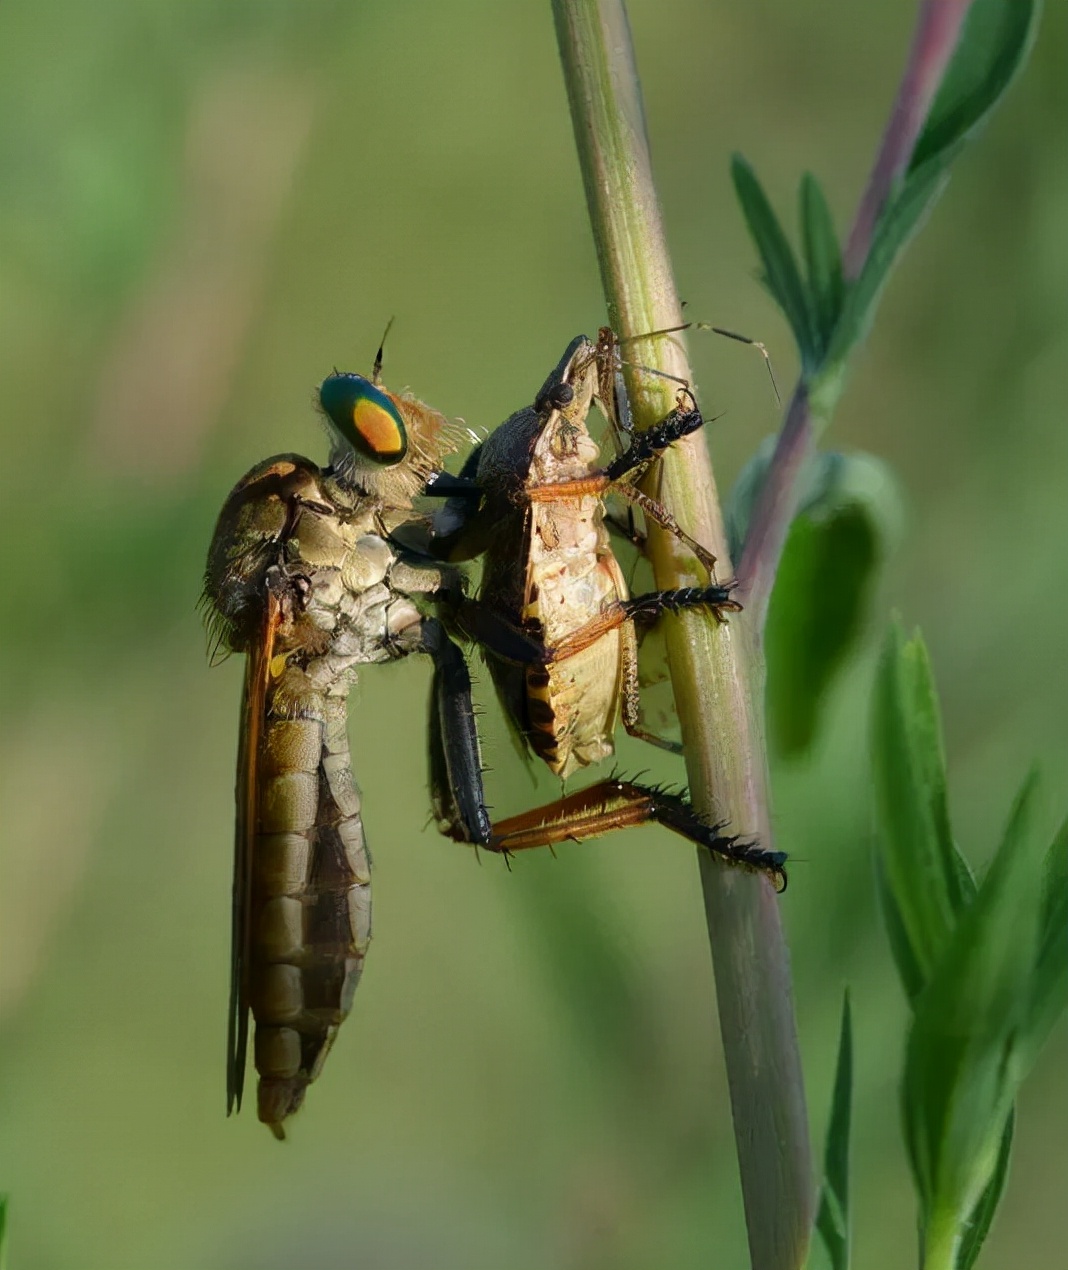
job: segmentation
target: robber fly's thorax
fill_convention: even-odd
[[[349,678],[357,665],[387,661],[403,654],[397,643],[398,636],[421,621],[421,614],[409,596],[398,593],[390,581],[397,558],[396,548],[381,534],[378,509],[368,502],[351,509],[323,506],[305,506],[287,548],[286,568],[291,577],[300,577],[306,589],[302,605],[306,620],[326,637],[326,649],[315,669],[315,679]]]

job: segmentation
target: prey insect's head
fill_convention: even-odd
[[[319,389],[319,402],[333,432],[353,453],[359,466],[391,467],[404,459],[408,450],[408,436],[400,411],[391,396],[364,377],[354,373],[335,373],[324,380]]]

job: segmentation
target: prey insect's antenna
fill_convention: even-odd
[[[395,314],[389,320],[381,338],[380,343],[373,365],[371,381],[375,386],[379,386],[384,353],[384,345],[395,319]]]
[[[665,328],[619,340],[620,345],[642,339],[677,333],[690,329],[706,331],[752,346],[759,351],[765,361],[777,403],[781,406],[781,399],[769,354],[764,344],[742,334],[704,322],[690,322],[669,328]]]

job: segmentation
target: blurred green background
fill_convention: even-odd
[[[510,874],[427,829],[422,726],[429,667],[420,660],[367,672],[354,703],[352,735],[376,865],[375,940],[353,1014],[284,1148],[249,1113],[224,1120],[223,1066],[238,659],[209,672],[195,600],[215,514],[230,486],[257,459],[284,449],[324,455],[310,394],[333,365],[366,371],[392,313],[385,379],[482,428],[529,400],[568,339],[604,316],[547,3],[328,3],[323,0],[63,0],[48,6],[15,1],[0,8],[3,457],[3,896],[0,1187],[12,1192],[12,1270],[182,1270],[733,1267],[747,1262],[701,897],[692,853],[656,828],[518,863]],[[913,1265],[914,1208],[899,1133],[895,1086],[906,1014],[872,899],[866,717],[874,650],[892,607],[925,630],[943,695],[955,827],[973,862],[989,855],[1025,766],[1038,757],[1050,777],[1049,826],[1068,798],[1066,299],[1068,281],[1065,8],[1051,5],[1032,61],[895,277],[835,423],[834,443],[885,456],[905,491],[908,530],[881,583],[863,650],[835,691],[811,758],[773,770],[780,842],[796,859],[785,899],[814,1132],[823,1135],[842,985],[854,987],[858,1075],[855,1152],[858,1265]],[[726,175],[729,152],[743,150],[786,212],[803,167],[819,172],[843,230],[859,194],[907,49],[913,5],[818,3],[631,0],[654,155],[679,282],[692,314],[765,339],[784,385],[794,370],[787,330],[752,276],[755,263]],[[1061,1027],[1024,1093],[1009,1193],[983,1263],[989,1269],[1054,1266],[1067,1241],[1068,1036]],[[745,349],[705,336],[691,344],[723,487],[777,421],[763,366]],[[554,794],[547,773],[535,791],[511,750],[483,675],[491,798],[502,813]],[[623,764],[669,778],[682,770],[669,757],[622,743]]]

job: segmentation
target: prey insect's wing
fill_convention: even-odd
[[[254,852],[258,823],[261,744],[264,730],[267,692],[276,637],[281,618],[281,605],[275,593],[268,588],[261,632],[248,648],[242,707],[236,789],[236,822],[232,900],[231,965],[227,1045],[227,1113],[240,1110],[247,1056],[249,1024],[249,959],[251,888]]]

